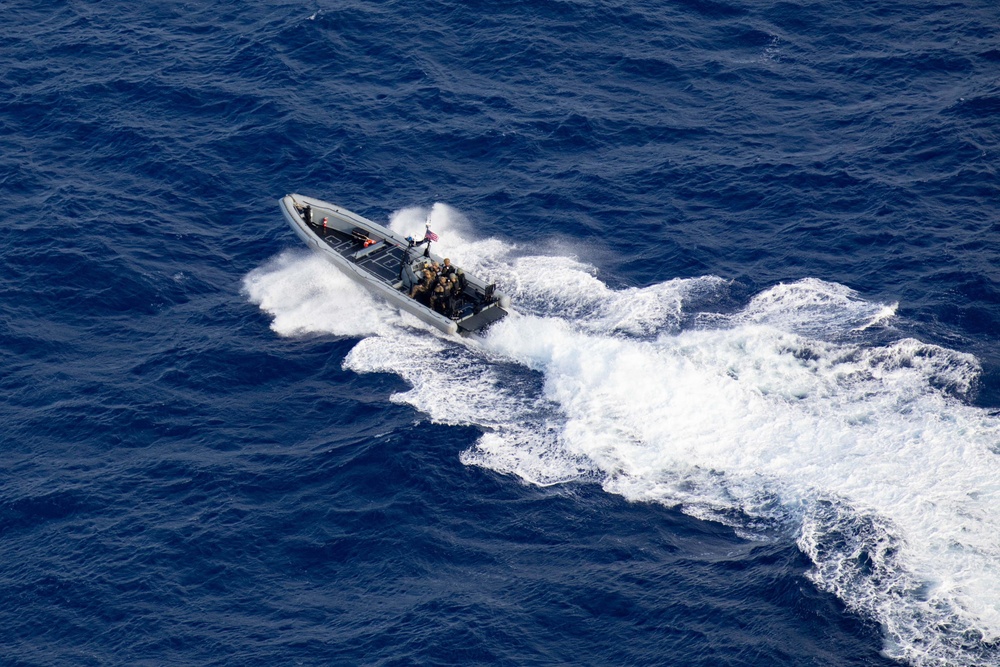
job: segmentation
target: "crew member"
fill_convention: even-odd
[[[430,299],[430,307],[437,312],[445,314],[451,292],[451,283],[445,276],[439,276]]]
[[[429,269],[425,269],[423,273],[424,278],[419,284],[413,287],[410,293],[410,297],[415,299],[423,303],[426,303],[426,299],[430,297],[430,291],[434,285],[434,275]]]

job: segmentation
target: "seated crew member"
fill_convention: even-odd
[[[431,296],[430,304],[431,308],[437,312],[444,314],[447,309],[447,304],[451,293],[449,280],[443,276],[439,276],[438,280]]]
[[[459,293],[464,293],[467,285],[467,280],[462,269],[457,269],[455,274],[457,278]]]
[[[442,283],[438,283],[434,289],[430,299],[430,307],[436,312],[444,314],[446,307],[448,298],[446,289]]]
[[[422,260],[419,266],[419,270],[420,276],[430,271],[433,276],[436,282],[436,274],[434,270],[433,265],[429,260]]]
[[[451,260],[448,258],[443,259],[443,266],[441,267],[440,274],[449,277],[454,274],[456,270],[454,266],[451,264]]]
[[[429,292],[434,284],[434,279],[433,274],[429,269],[425,269],[423,273],[423,280],[412,288],[410,292],[410,297],[422,302],[430,296]]]

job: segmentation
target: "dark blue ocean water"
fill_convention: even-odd
[[[994,2],[794,2],[555,0],[524,2],[25,2],[3,0],[0,38],[0,174],[2,302],[0,313],[0,663],[12,665],[688,665],[693,666],[1000,665],[1000,182],[1000,12]],[[443,250],[512,293],[516,313],[479,339],[450,340],[372,300],[303,248],[281,219],[276,199],[291,191],[324,198],[400,230],[432,219]]]

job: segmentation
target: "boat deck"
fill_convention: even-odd
[[[405,260],[406,250],[387,242],[369,251],[364,248],[363,242],[356,239],[350,234],[334,228],[313,227],[313,231],[338,253],[399,291],[403,291],[401,284],[400,271],[402,264]],[[470,286],[463,294],[455,310],[452,314],[452,319],[458,320],[479,314],[480,300],[474,290]],[[493,317],[488,315],[481,319],[492,321]],[[362,257],[355,259],[357,253],[365,253]]]
[[[356,254],[365,250],[362,242],[355,239],[349,234],[333,228],[313,227],[313,231],[338,253],[390,285],[394,285],[399,282],[400,269],[404,260],[405,250],[387,242],[369,252],[359,259],[354,259]]]

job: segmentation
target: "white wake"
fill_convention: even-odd
[[[719,314],[701,306],[724,294],[729,284],[715,277],[670,281],[643,288],[609,290],[590,266],[568,257],[524,255],[495,239],[470,243],[461,237],[469,222],[440,203],[430,211],[431,226],[443,239],[436,249],[471,271],[497,281],[512,296],[517,311],[481,337],[461,340],[445,337],[382,304],[306,250],[287,253],[247,276],[244,287],[250,299],[273,317],[273,330],[282,335],[322,333],[361,338],[344,363],[357,372],[393,372],[413,387],[390,400],[410,404],[438,423],[480,426],[485,433],[461,459],[539,485],[587,479],[629,499],[676,506],[693,515],[727,523],[748,536],[792,535],[814,564],[809,576],[819,587],[837,594],[851,609],[883,625],[886,653],[914,665],[997,665],[1000,616],[1000,419],[966,402],[980,371],[974,357],[904,337],[885,345],[896,305],[868,303],[844,286],[808,279],[766,289],[738,312]],[[428,210],[408,209],[395,215],[391,226],[404,233],[421,233]]]

